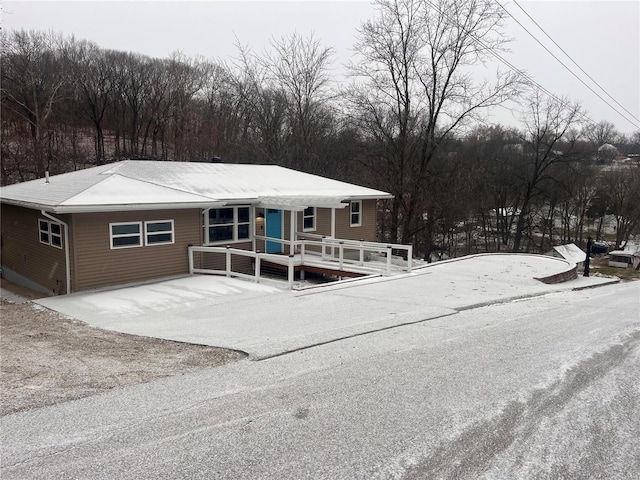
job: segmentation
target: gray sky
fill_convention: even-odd
[[[235,38],[259,52],[268,44],[270,38],[289,34],[296,31],[304,35],[311,33],[336,50],[336,75],[343,71],[341,65],[349,60],[357,26],[374,15],[374,10],[368,1],[305,1],[301,0],[279,1],[115,1],[52,1],[4,0],[2,4],[2,27],[7,30],[22,29],[51,30],[93,41],[103,47],[137,52],[156,57],[166,57],[176,49],[190,56],[227,59],[235,54]],[[505,34],[516,39],[510,45],[511,53],[504,55],[514,66],[527,71],[534,80],[557,95],[581,101],[592,120],[609,120],[622,132],[630,132],[640,129],[640,65],[640,3],[636,0],[610,1],[558,1],[520,0],[519,3],[576,62],[631,114],[627,113],[596,86],[532,23],[512,0],[500,0],[504,7],[601,96],[633,122],[624,119],[568,72],[514,21],[510,20]],[[490,121],[512,125],[516,122],[508,108],[494,110]]]

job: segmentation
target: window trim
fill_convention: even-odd
[[[175,243],[175,234],[174,219],[167,219],[165,220],[160,220],[144,221],[144,245],[147,246],[166,245]],[[160,223],[170,223],[170,230],[166,231],[150,232],[148,230],[148,224],[158,224]],[[163,235],[169,233],[171,234],[171,241],[153,242],[149,242],[149,236],[159,235]]]
[[[110,222],[109,225],[110,245],[110,249],[122,249],[143,247],[145,245],[143,237],[144,233],[142,221],[133,222]],[[138,225],[140,231],[136,234],[113,234],[113,227],[122,225]],[[130,245],[114,246],[113,240],[117,238],[122,238],[135,237],[135,236],[139,237],[139,243],[136,245]]]
[[[349,211],[350,227],[358,227],[362,226],[362,200],[356,200],[350,202]],[[359,207],[357,212],[353,212],[353,207],[356,203]],[[357,214],[358,220],[355,224],[353,221],[353,216]]]
[[[302,220],[303,232],[307,232],[316,231],[317,223],[317,207],[312,206],[305,208],[302,212]],[[305,219],[310,218],[312,219],[312,227],[305,227]],[[313,213],[310,215],[306,214],[308,209],[312,209]]]
[[[229,205],[221,207],[204,209],[203,213],[204,245],[211,246],[250,242],[253,234],[253,225],[251,216],[252,212],[250,205]],[[209,212],[212,210],[221,210],[224,209],[233,209],[233,223],[217,224],[209,224]],[[217,226],[232,226],[232,239],[216,241],[211,241],[209,235],[210,235],[209,228]],[[248,221],[239,222],[239,210],[244,208],[248,209]],[[244,225],[248,226],[248,237],[239,238],[239,227]]]
[[[42,244],[54,247],[54,248],[63,249],[62,232],[62,224],[46,219],[42,219],[38,218],[38,234],[39,242]],[[52,225],[56,225],[59,229],[59,233],[53,233],[52,229]],[[59,245],[54,243],[53,240],[55,238],[59,239]],[[47,241],[43,241],[42,237],[44,233],[47,237]],[[46,230],[42,228],[44,224],[46,226]]]

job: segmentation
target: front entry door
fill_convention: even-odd
[[[266,212],[265,222],[266,226],[266,236],[273,238],[282,239],[283,220],[282,210],[271,209],[267,209]],[[280,253],[283,251],[282,244],[278,242],[267,241],[266,246],[266,253]]]

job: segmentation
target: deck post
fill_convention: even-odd
[[[342,271],[343,264],[344,250],[344,242],[340,241],[339,244],[339,266]]]
[[[323,235],[322,237],[321,258],[323,262],[325,260],[326,252],[326,247],[325,243],[326,235]]]
[[[412,245],[409,245],[407,251],[407,270],[409,274],[412,270]]]
[[[260,283],[261,263],[261,256],[260,251],[257,251],[255,259],[255,279],[256,283]]]
[[[227,245],[226,248],[226,276],[229,277],[231,276],[231,258],[230,245]]]
[[[189,270],[189,274],[192,275],[194,274],[194,263],[192,247],[190,245],[188,248],[188,254]]]
[[[364,239],[360,239],[359,261],[360,266],[363,266],[364,262],[364,250],[363,245]]]
[[[392,250],[392,246],[387,246],[387,267],[386,265],[387,271],[387,275],[391,275],[391,264]]]
[[[291,254],[288,257],[288,281],[289,289],[292,290],[293,288],[294,272],[295,274],[294,267],[294,256],[295,255]]]
[[[304,259],[305,255],[305,238],[301,237],[300,251],[300,255],[301,267],[304,267],[304,263],[305,263]],[[300,273],[300,279],[303,280],[305,279],[305,273],[304,268],[301,268]]]

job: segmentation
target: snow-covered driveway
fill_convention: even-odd
[[[39,304],[97,327],[132,334],[229,348],[248,352],[255,360],[352,336],[455,314],[460,309],[567,289],[588,287],[610,282],[610,279],[580,276],[574,281],[548,286],[534,279],[563,271],[568,265],[551,257],[503,254],[474,256],[431,265],[410,274],[388,278],[375,278],[327,285],[302,291],[289,291],[241,280],[212,276],[196,276],[107,291],[80,293],[37,300]]]

